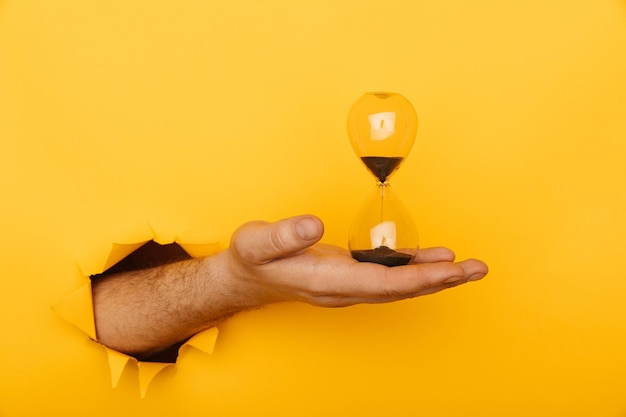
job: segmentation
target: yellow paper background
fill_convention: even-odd
[[[315,416],[319,415],[530,416],[626,416],[626,267],[623,238],[626,232],[626,2],[618,0],[443,1],[423,0],[353,1],[105,2],[0,0],[0,117],[1,273],[0,416],[61,415],[126,415]],[[485,281],[429,297],[386,305],[327,310],[293,303],[239,315],[221,326],[213,355],[186,348],[175,365],[158,373],[142,400],[137,367],[127,366],[113,389],[106,350],[58,316],[50,306],[84,286],[85,272],[103,267],[113,250],[147,240],[225,247],[231,232],[245,220],[272,220],[309,211],[326,221],[326,242],[345,246],[350,221],[374,183],[353,153],[345,132],[345,118],[352,101],[371,89],[397,91],[413,102],[420,119],[418,139],[411,155],[391,183],[415,216],[424,246],[449,245],[462,257],[474,256],[488,261],[492,271]]]

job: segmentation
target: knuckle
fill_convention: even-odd
[[[380,282],[380,285],[378,291],[379,296],[386,298],[394,298],[402,295],[403,293],[398,287],[396,282],[392,278],[389,272],[391,270],[386,269],[384,274]]]
[[[396,288],[390,285],[384,285],[380,290],[380,294],[382,297],[389,298],[394,298],[403,295],[403,292]]]
[[[255,230],[267,224],[267,222],[259,221],[251,221],[242,225],[233,232],[230,241],[230,246],[238,258],[253,262],[255,259],[255,252],[254,247],[250,245],[250,241],[253,241]]]
[[[278,227],[271,227],[269,235],[269,243],[273,249],[279,252],[284,252],[289,250],[289,239],[285,234],[282,228]]]

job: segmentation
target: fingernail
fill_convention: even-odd
[[[319,234],[320,232],[318,223],[314,220],[309,218],[305,218],[298,221],[295,226],[296,232],[301,239],[306,240],[313,240],[319,238]]]
[[[443,281],[444,284],[452,283],[460,281],[464,279],[464,277],[462,276],[458,277],[453,277],[446,279],[448,280]]]
[[[484,273],[476,273],[472,275],[468,278],[468,281],[476,281],[481,279],[487,275]]]

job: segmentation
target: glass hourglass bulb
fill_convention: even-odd
[[[399,94],[386,92],[366,93],[354,103],[348,114],[348,134],[354,151],[375,178],[377,183],[376,189],[368,199],[355,219],[350,229],[349,248],[353,257],[360,261],[373,262],[389,266],[405,265],[412,261],[418,248],[418,233],[410,216],[390,188],[389,179],[398,169],[409,153],[414,142],[417,130],[417,114],[408,100]]]

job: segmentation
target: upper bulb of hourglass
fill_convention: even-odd
[[[353,149],[368,169],[376,178],[379,182],[384,183],[400,166],[407,156],[413,145],[417,130],[417,115],[411,103],[400,94],[387,92],[374,92],[365,94],[355,102],[349,112],[347,121],[348,133]]]

